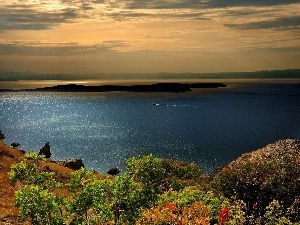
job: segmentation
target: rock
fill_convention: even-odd
[[[44,146],[40,149],[39,155],[44,155],[46,159],[47,158],[50,158],[52,154],[51,154],[50,150],[50,146],[49,142],[46,142]]]
[[[74,170],[78,170],[85,167],[81,159],[71,158],[63,162],[62,163],[63,166],[70,168]]]
[[[16,142],[13,142],[10,146],[14,148],[16,148],[20,146],[20,143]]]
[[[6,137],[2,132],[0,129],[0,140],[2,140],[3,141]]]
[[[113,176],[114,176],[120,173],[122,171],[120,169],[116,168],[112,168],[106,173]]]

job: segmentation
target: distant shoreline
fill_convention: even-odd
[[[0,70],[0,81],[18,81],[22,80],[31,81],[37,80],[41,81],[46,80],[58,80],[62,81],[75,80],[92,80],[96,79],[105,80],[152,80],[158,81],[159,80],[175,80],[210,79],[287,79],[300,79],[300,69],[269,70],[265,70],[244,72],[216,72],[212,73],[182,72],[168,72],[146,73],[148,72],[140,73],[105,73],[83,74],[47,74],[24,71],[23,72]]]
[[[0,89],[0,92],[18,92],[22,91],[31,92],[116,92],[114,91],[123,92],[173,92],[175,93],[192,91],[192,89],[203,88],[216,88],[225,87],[228,85],[221,83],[154,83],[156,84],[132,85],[107,85],[91,86],[87,86],[79,84],[71,84],[59,85],[48,87],[39,88],[31,89],[17,89],[19,90],[11,89]]]

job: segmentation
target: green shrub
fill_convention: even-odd
[[[273,224],[280,225],[295,225],[300,223],[292,223],[289,219],[284,216],[285,213],[282,207],[278,201],[277,200],[273,200],[266,208],[266,211],[264,215],[264,224],[267,225],[275,225]]]
[[[10,178],[13,183],[19,181],[24,184],[22,189],[17,192],[15,198],[15,205],[20,208],[20,213],[23,219],[29,219],[36,224],[61,224],[64,222],[71,225],[80,224],[133,224],[138,217],[141,208],[146,208],[154,205],[158,197],[159,185],[164,175],[164,170],[161,166],[161,160],[156,158],[152,154],[138,158],[133,157],[128,159],[126,163],[128,167],[127,172],[115,178],[97,179],[93,173],[83,168],[72,173],[69,183],[63,186],[68,187],[71,195],[67,198],[60,198],[54,195],[52,191],[63,185],[54,179],[54,173],[43,170],[39,162],[40,158],[35,153],[31,153],[26,156],[26,160],[13,166],[10,173]]]
[[[18,207],[23,220],[27,219],[31,219],[32,225],[41,225],[45,224],[54,225],[64,224],[65,219],[62,214],[62,208],[64,208],[64,203],[63,199],[55,196],[47,190],[42,189],[38,186],[32,185],[26,185],[24,188],[16,192],[15,201],[15,206]]]
[[[42,167],[40,165],[40,160],[44,160],[44,157],[40,156],[39,157],[36,153],[30,152],[29,153],[25,155],[25,161],[12,165],[11,170],[9,173],[9,177],[11,182],[15,183],[18,181],[25,182],[26,184],[30,184],[39,186],[40,188],[45,189],[52,190],[61,186],[62,184],[54,179],[54,172],[52,172],[44,171]]]
[[[170,189],[175,190],[179,190],[184,188],[185,187],[190,186],[201,185],[202,189],[208,189],[210,181],[209,178],[201,168],[197,165],[193,163],[189,163],[178,160],[166,159],[162,159],[161,165],[165,170],[165,176],[164,180],[165,184],[165,190],[169,190]]]
[[[36,153],[30,152],[25,156],[25,160],[12,166],[9,174],[11,182],[15,183],[20,182],[24,184],[24,187],[16,192],[15,197],[15,206],[20,208],[20,214],[23,219],[30,219],[33,224],[63,224],[64,219],[62,212],[65,207],[65,202],[63,199],[53,195],[51,191],[55,190],[54,189],[62,186],[61,182],[58,182],[53,178],[54,174],[53,172],[44,171],[40,165],[40,160],[44,160],[44,158],[37,155]]]

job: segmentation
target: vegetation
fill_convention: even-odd
[[[258,161],[253,159],[229,164],[218,172],[210,175],[205,173],[199,166],[175,160],[155,158],[152,154],[144,156],[129,158],[126,162],[126,171],[115,177],[111,176],[101,176],[83,168],[73,172],[66,182],[58,181],[54,172],[47,170],[42,165],[44,158],[31,151],[22,161],[12,166],[9,174],[11,182],[18,183],[19,189],[15,195],[15,203],[23,220],[29,221],[33,224],[96,224],[119,225],[123,224],[164,225],[185,225],[194,224],[209,225],[213,224],[223,225],[247,224],[251,225],[270,224],[294,225],[299,224],[300,188],[300,169],[299,158],[292,155],[270,160],[262,158]],[[67,194],[61,195],[61,189],[67,189]]]
[[[273,157],[261,157],[258,153],[257,157],[253,157],[238,161],[226,167],[218,173],[214,179],[215,184],[215,188],[219,190],[225,197],[240,199],[246,203],[246,213],[250,221],[255,224],[292,224],[284,221],[300,222],[300,157],[295,152],[291,155],[286,149],[284,154],[273,155]],[[274,218],[277,218],[280,222],[274,222]]]

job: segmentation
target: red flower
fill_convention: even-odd
[[[165,208],[170,212],[174,214],[177,214],[178,210],[176,202],[169,202],[165,203]]]
[[[219,213],[218,220],[218,225],[224,225],[228,222],[230,217],[230,213],[228,207],[223,207],[225,208],[221,208]]]

